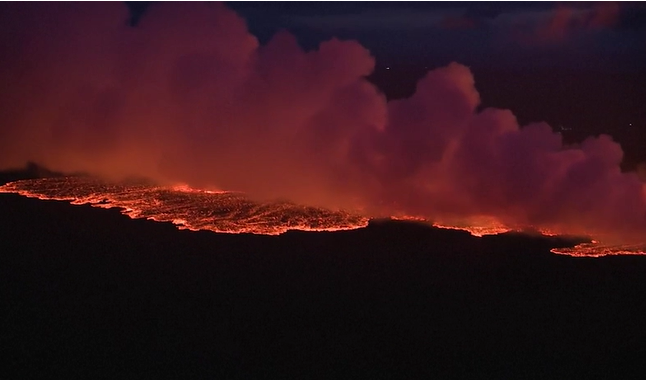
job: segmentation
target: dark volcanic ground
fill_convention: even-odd
[[[0,316],[1,378],[108,378],[112,379],[175,378],[429,378],[536,379],[643,378],[646,353],[646,257],[574,258],[549,254],[549,248],[565,241],[517,235],[475,238],[465,232],[437,229],[405,222],[374,222],[366,229],[332,233],[291,232],[280,236],[225,235],[208,232],[179,231],[169,224],[130,219],[114,211],[0,194]],[[27,173],[4,173],[0,183],[22,177]]]

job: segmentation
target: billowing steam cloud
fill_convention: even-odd
[[[560,138],[546,123],[520,127],[511,111],[492,109],[476,112],[480,100],[469,68],[455,63],[429,72],[419,83],[412,98],[390,102],[364,77],[372,72],[375,60],[358,42],[333,40],[322,43],[316,51],[304,52],[288,32],[277,33],[264,47],[247,31],[244,20],[222,5],[165,4],[151,8],[136,28],[126,26],[127,12],[122,4],[3,4],[0,18],[2,101],[0,105],[0,167],[17,166],[30,159],[58,170],[87,171],[112,177],[139,175],[167,181],[245,191],[259,197],[281,197],[312,204],[361,208],[376,213],[404,213],[446,218],[490,215],[508,224],[541,226],[571,232],[607,232],[625,239],[646,236],[646,187],[635,174],[619,172],[622,149],[607,136],[589,138],[578,147],[564,147]]]

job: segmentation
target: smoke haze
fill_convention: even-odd
[[[139,175],[165,182],[184,182],[194,186],[243,191],[260,198],[282,198],[313,205],[359,208],[373,214],[406,214],[448,219],[490,215],[509,225],[530,225],[574,233],[610,234],[614,239],[640,239],[646,234],[646,187],[636,173],[621,173],[622,148],[608,136],[590,137],[578,146],[564,146],[560,135],[543,122],[520,127],[511,110],[478,109],[480,98],[470,69],[457,63],[427,72],[411,98],[387,102],[385,96],[365,78],[374,69],[374,57],[357,42],[333,40],[322,43],[316,51],[302,51],[293,35],[281,31],[262,47],[237,14],[220,4],[164,4],[150,8],[135,29],[127,25],[127,7],[118,3],[3,3],[0,15],[0,78],[2,85],[0,108],[0,167],[17,167],[31,160],[60,171],[85,171],[112,178]]]

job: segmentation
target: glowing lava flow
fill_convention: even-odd
[[[465,223],[464,221],[455,223],[431,221],[427,218],[419,216],[413,216],[398,215],[389,217],[393,220],[412,221],[425,223],[437,228],[444,229],[460,230],[469,232],[472,236],[481,237],[487,235],[494,235],[511,231],[513,230],[497,222],[492,218],[486,218],[487,220],[483,223],[484,219],[480,218],[478,222]]]
[[[554,248],[549,251],[555,254],[564,255],[575,257],[598,257],[620,255],[646,255],[646,243],[642,244],[606,244],[593,240],[587,243],[583,243],[569,248]],[[434,223],[433,225],[439,228],[444,228],[462,230],[470,232],[472,235],[480,237],[486,235],[493,235],[522,229],[509,228],[502,224],[491,218],[479,218],[477,222],[471,221],[467,224],[463,223],[455,224]],[[562,235],[551,230],[541,229],[536,229],[536,231],[545,236],[557,236]]]
[[[368,218],[341,211],[333,211],[320,208],[301,206],[285,202],[259,204],[251,201],[242,194],[234,192],[198,190],[182,185],[171,187],[162,187],[139,184],[110,184],[86,177],[61,177],[12,182],[0,187],[0,192],[18,193],[24,196],[47,200],[60,200],[69,201],[73,204],[89,204],[95,207],[108,208],[121,208],[122,213],[132,218],[144,218],[162,222],[173,222],[179,229],[200,230],[207,230],[226,233],[247,233],[276,235],[291,230],[320,231],[334,231],[360,228],[368,225]]]
[[[555,248],[551,250],[552,253],[577,257],[598,257],[624,255],[646,255],[646,244],[620,245],[605,245],[599,242],[593,241],[594,242],[580,244],[571,248]]]
[[[60,177],[15,181],[0,187],[0,192],[20,194],[24,196],[47,200],[60,200],[69,201],[73,204],[89,204],[94,207],[107,208],[120,208],[122,213],[132,218],[144,218],[162,222],[173,222],[179,229],[204,230],[226,233],[246,233],[276,235],[292,230],[317,231],[333,231],[355,229],[367,226],[369,218],[358,214],[297,205],[287,202],[257,203],[236,192],[205,190],[194,189],[186,185],[178,185],[171,187],[152,186],[148,184],[134,183],[111,184],[87,177]],[[412,220],[427,223],[439,228],[464,230],[475,236],[494,235],[515,230],[490,217],[472,217],[458,221],[430,221],[424,217],[404,216],[391,216],[395,220]],[[554,248],[551,253],[576,257],[598,257],[612,255],[646,255],[646,244],[636,245],[606,245],[594,241],[569,248]],[[541,234],[552,236],[559,235],[552,231],[538,230]]]
[[[424,218],[412,216],[399,216],[391,218],[399,220],[410,220],[426,222],[438,228],[460,230],[469,232],[473,236],[481,237],[487,235],[494,235],[514,231],[522,231],[522,228],[511,228],[497,221],[495,218],[484,216],[471,217],[457,221],[441,221],[431,222]],[[593,240],[587,243],[583,243],[569,248],[554,248],[549,251],[555,254],[564,255],[575,257],[597,257],[623,255],[646,255],[646,243],[642,244],[606,244]],[[544,229],[532,229],[544,236],[556,236],[563,235],[552,230]]]
[[[506,226],[496,220],[495,218],[481,216],[479,217],[472,217],[465,220],[451,222],[445,221],[436,221],[433,225],[439,228],[454,229],[467,231],[474,236],[481,237],[487,235],[494,235],[512,231],[513,229]]]

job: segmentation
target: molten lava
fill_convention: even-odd
[[[646,244],[606,245],[596,241],[580,244],[571,248],[556,248],[551,250],[552,253],[577,257],[598,257],[624,255],[646,255]]]
[[[279,202],[259,204],[248,199],[241,193],[221,191],[210,191],[193,189],[185,185],[163,187],[138,184],[111,184],[85,177],[63,177],[16,181],[0,187],[0,192],[18,193],[24,196],[47,200],[65,200],[77,205],[86,204],[103,208],[120,208],[124,214],[132,218],[144,218],[161,222],[173,222],[179,229],[204,230],[226,233],[247,233],[275,235],[291,230],[320,231],[332,231],[354,229],[367,226],[368,218],[341,211],[334,211],[312,207],[301,206],[286,202]]]
[[[495,218],[481,216],[479,217],[473,217],[457,221],[448,221],[444,220],[435,222],[434,226],[441,228],[454,229],[467,231],[474,236],[481,237],[487,235],[494,235],[507,232],[514,230],[501,223]]]
[[[88,204],[94,207],[107,208],[120,208],[122,213],[132,218],[144,218],[161,222],[171,222],[180,229],[196,230],[206,230],[223,233],[247,233],[273,235],[281,234],[289,230],[320,231],[334,231],[356,229],[367,226],[369,217],[350,212],[297,205],[289,202],[256,203],[238,192],[194,189],[184,184],[167,187],[138,183],[108,183],[87,177],[58,177],[16,181],[0,187],[0,192],[13,193],[44,200],[65,200],[77,205]],[[504,225],[494,218],[482,216],[463,219],[456,221],[434,221],[418,216],[391,216],[396,220],[413,220],[430,224],[438,228],[465,230],[475,236],[493,235],[521,229]],[[610,255],[646,255],[646,244],[610,245],[594,241],[569,248],[554,248],[552,253],[577,257],[598,257]],[[559,234],[553,231],[537,229],[543,235],[555,236]]]

